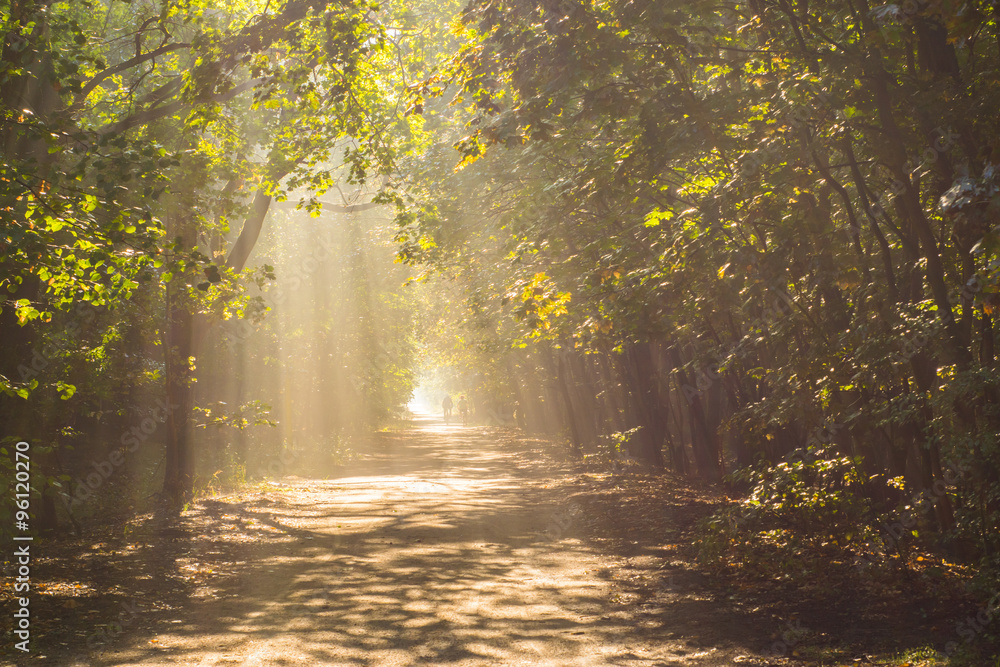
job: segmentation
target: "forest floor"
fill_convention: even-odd
[[[252,492],[197,500],[177,519],[148,516],[77,539],[36,542],[37,573],[33,603],[33,653],[4,664],[104,665],[322,665],[367,666],[446,665],[520,665],[649,667],[731,665],[927,665],[905,650],[946,639],[950,628],[937,618],[954,619],[960,608],[903,593],[875,603],[847,590],[832,598],[808,592],[790,596],[781,586],[745,591],[699,569],[692,544],[693,526],[723,502],[717,491],[690,486],[668,475],[610,473],[565,460],[555,444],[500,429],[446,425],[436,418],[418,416],[410,427],[375,435],[370,450],[334,477],[319,479],[291,477]]]

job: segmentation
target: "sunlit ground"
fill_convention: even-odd
[[[637,637],[625,617],[609,611],[607,581],[600,576],[602,564],[597,554],[573,536],[574,515],[563,502],[517,472],[480,429],[443,424],[439,415],[418,415],[414,429],[384,435],[378,451],[342,477],[325,480],[292,479],[252,507],[212,500],[197,508],[221,527],[233,520],[253,523],[274,533],[237,581],[205,586],[152,635],[125,638],[93,664],[288,665],[674,665],[728,664],[725,650],[662,640],[654,644]],[[209,540],[225,540],[223,530]]]

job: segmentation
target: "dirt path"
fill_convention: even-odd
[[[187,520],[200,527],[195,533],[164,538],[177,546],[136,578],[149,579],[151,588],[184,574],[188,583],[181,598],[142,596],[122,618],[122,631],[96,643],[83,665],[342,665],[346,666],[477,665],[639,666],[767,664],[739,656],[748,634],[735,617],[726,616],[699,594],[661,588],[643,600],[626,600],[613,579],[641,561],[637,576],[655,569],[658,556],[651,550],[637,550],[633,559],[601,553],[576,535],[585,515],[549,466],[515,465],[510,454],[483,430],[446,425],[424,416],[409,430],[383,437],[378,450],[336,480],[288,480],[278,490],[246,499],[208,500],[198,504]],[[238,537],[249,530],[259,536],[248,543]]]

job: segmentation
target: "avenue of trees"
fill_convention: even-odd
[[[432,123],[435,143],[405,161],[408,184],[398,218],[404,260],[439,270],[463,291],[468,308],[443,326],[461,340],[441,347],[483,373],[481,393],[492,401],[516,403],[528,426],[557,418],[573,446],[730,484],[752,494],[735,522],[748,531],[795,528],[817,543],[846,546],[866,564],[898,559],[915,540],[950,557],[995,565],[1000,541],[1000,430],[994,320],[999,305],[997,249],[1000,27],[995,4],[922,1],[897,4],[769,0],[729,3],[641,0],[517,2],[473,1],[464,14],[465,43],[442,73],[418,88],[414,108]]]
[[[385,424],[407,403],[423,359],[451,369],[454,389],[469,392],[478,416],[564,434],[575,452],[673,470],[751,494],[740,516],[740,530],[794,529],[818,541],[833,541],[869,564],[898,559],[913,542],[989,570],[1000,564],[1000,396],[994,318],[1000,306],[1000,11],[994,2],[765,0],[707,3],[690,0],[474,0],[469,4],[300,0],[280,2],[47,2],[7,0],[3,8],[0,204],[0,410],[7,438],[34,442],[44,522],[70,520],[80,481],[118,451],[125,487],[181,504],[215,475],[265,469],[289,447],[337,450],[355,431]],[[905,532],[881,529],[905,515]]]
[[[412,315],[398,276],[372,274],[371,250],[391,243],[391,230],[373,247],[372,198],[388,175],[396,145],[409,136],[399,79],[403,48],[393,41],[395,15],[367,2],[16,2],[3,5],[1,217],[0,412],[7,442],[27,439],[33,444],[40,526],[94,512],[87,499],[96,493],[121,510],[120,495],[140,500],[156,493],[178,505],[220,471],[239,477],[246,470],[269,469],[275,457],[296,438],[341,440],[340,430],[373,427],[407,402],[412,386]],[[278,377],[301,382],[300,403],[313,401],[314,416],[271,386]],[[283,290],[272,290],[276,268],[285,271]],[[317,410],[310,391],[338,408]],[[253,434],[277,424],[266,444]],[[305,317],[318,335],[304,336]],[[297,433],[313,423],[312,435]]]

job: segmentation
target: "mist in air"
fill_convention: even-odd
[[[969,667],[998,664],[1000,589],[1000,92],[1000,12],[996,3],[634,0],[244,0],[12,0],[0,4],[0,389],[0,539],[3,543],[3,665],[511,665],[625,667],[804,664]]]

